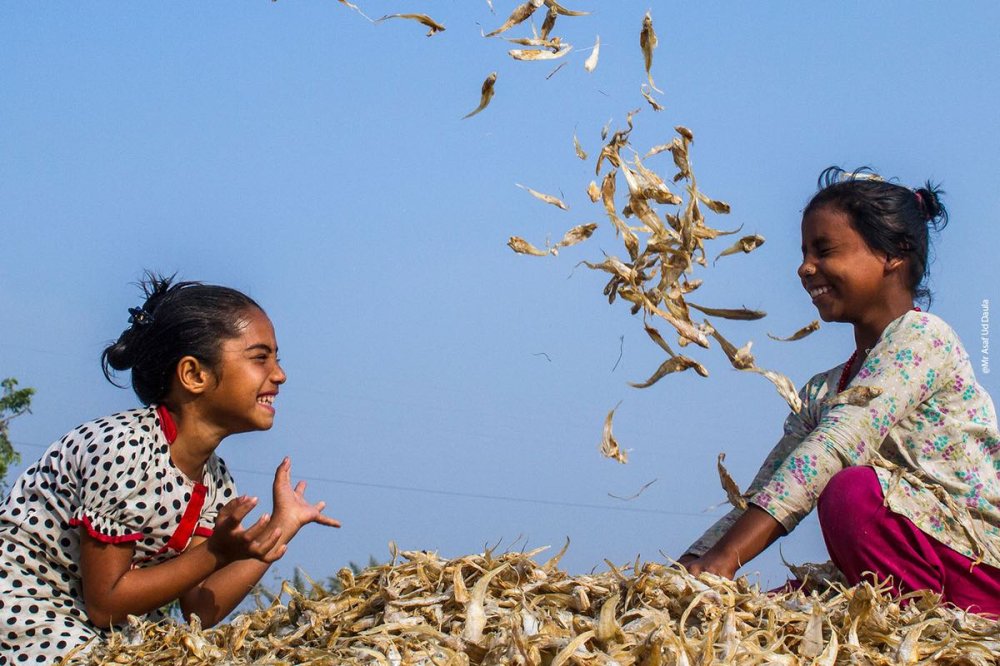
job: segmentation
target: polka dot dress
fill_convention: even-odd
[[[165,408],[149,407],[111,415],[80,426],[49,447],[41,458],[21,475],[0,507],[0,665],[52,663],[75,647],[104,634],[88,622],[83,601],[79,564],[81,532],[106,543],[129,544],[135,548],[132,567],[145,567],[168,560],[184,550],[193,536],[210,536],[218,510],[236,496],[235,485],[222,460],[213,454],[207,462],[201,484],[188,479],[172,462],[169,448],[177,432]]]

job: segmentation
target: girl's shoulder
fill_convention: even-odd
[[[145,448],[159,445],[162,437],[162,429],[155,407],[144,407],[120,412],[97,418],[79,425],[64,436],[60,441],[61,448],[92,454],[97,452],[128,447],[138,447]]]

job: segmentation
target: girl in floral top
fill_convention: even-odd
[[[889,581],[897,593],[930,588],[958,607],[1000,615],[1000,438],[993,402],[976,380],[970,360],[953,330],[942,319],[913,307],[914,300],[930,297],[923,283],[927,271],[928,225],[939,230],[948,220],[937,188],[930,185],[914,190],[882,180],[868,170],[848,173],[833,167],[820,175],[821,188],[803,212],[801,280],[823,320],[850,323],[854,328],[856,348],[846,363],[812,377],[801,391],[802,411],[788,415],[783,436],[765,461],[749,489],[749,508],[730,512],[689,548],[680,561],[693,572],[708,571],[729,577],[779,537],[788,533],[816,506],[830,556],[852,585],[868,576]]]
[[[325,503],[309,504],[304,497],[304,482],[292,488],[287,457],[277,469],[273,489],[273,512],[246,528],[240,524],[256,504],[256,498],[237,497],[233,481],[214,449],[230,434],[271,428],[275,416],[273,402],[286,377],[278,361],[274,330],[265,312],[246,295],[228,288],[188,282],[176,284],[151,276],[145,287],[147,298],[142,307],[131,309],[130,327],[103,354],[105,374],[130,369],[133,389],[145,407],[94,420],[75,429],[54,444],[20,476],[0,508],[0,664],[49,663],[103,635],[103,630],[178,599],[185,618],[196,613],[204,626],[219,622],[239,603],[272,563],[284,554],[287,542],[307,523],[340,526],[322,513]]]

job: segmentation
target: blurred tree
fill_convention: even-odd
[[[20,462],[20,456],[14,449],[8,437],[9,421],[25,412],[30,412],[30,399],[36,391],[32,388],[17,389],[18,381],[13,378],[7,378],[0,381],[2,392],[0,396],[0,491],[6,491],[6,484],[5,477],[10,466]]]

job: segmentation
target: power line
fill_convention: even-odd
[[[460,498],[511,502],[568,508],[574,508],[631,513],[679,516],[702,518],[712,518],[703,513],[687,512],[624,506],[618,506],[523,497],[427,488],[423,487],[356,481],[329,477],[296,475],[296,479],[307,481],[349,486]],[[232,467],[228,468],[233,471],[245,474],[273,477],[274,472]],[[19,441],[14,441],[17,446],[44,449],[48,446]]]

